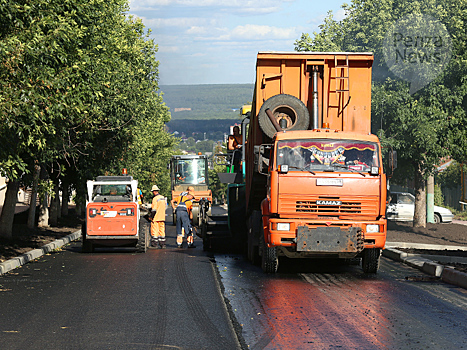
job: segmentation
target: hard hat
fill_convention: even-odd
[[[190,186],[186,189],[189,191],[190,191],[194,192],[195,190],[193,186]],[[194,196],[194,193],[193,194]]]
[[[154,191],[159,191],[159,189],[157,185],[153,185],[151,191],[151,192]]]

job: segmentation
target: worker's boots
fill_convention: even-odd
[[[166,244],[165,241],[166,241],[165,237],[163,238],[159,238],[159,245],[161,249],[165,249],[166,248]]]
[[[151,239],[151,247],[159,248],[158,247],[158,239],[157,239],[153,237]]]

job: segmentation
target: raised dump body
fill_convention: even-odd
[[[245,165],[246,213],[248,220],[248,257],[254,262],[261,256],[263,271],[276,272],[278,265],[278,256],[298,257],[361,258],[364,271],[374,273],[378,269],[380,250],[384,247],[386,236],[385,206],[386,202],[386,178],[383,173],[381,147],[378,138],[371,134],[371,69],[374,56],[370,53],[287,53],[259,52],[257,59],[256,82],[244,158]]]

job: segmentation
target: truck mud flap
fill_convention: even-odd
[[[339,252],[346,253],[361,252],[364,247],[364,237],[360,227],[352,227],[346,230],[342,230],[338,227],[319,227],[315,229],[310,229],[306,226],[299,226],[297,229],[297,251],[321,253],[334,253]]]
[[[241,173],[235,173],[218,173],[218,176],[221,183],[225,183],[229,184],[232,183],[241,184],[243,181],[243,177]]]

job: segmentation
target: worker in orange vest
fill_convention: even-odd
[[[153,185],[151,191],[154,196],[151,207],[151,213],[150,217],[151,223],[151,246],[153,247],[165,249],[166,248],[165,225],[165,214],[166,204],[165,197],[159,194],[159,189],[157,185]]]
[[[194,189],[192,186],[188,186],[187,191],[182,192],[179,196],[171,200],[172,207],[175,211],[177,219],[176,220],[177,244],[178,249],[182,247],[183,242],[184,232],[187,236],[187,242],[188,248],[194,248],[193,239],[192,229],[190,221],[192,218],[192,202],[194,198]]]

